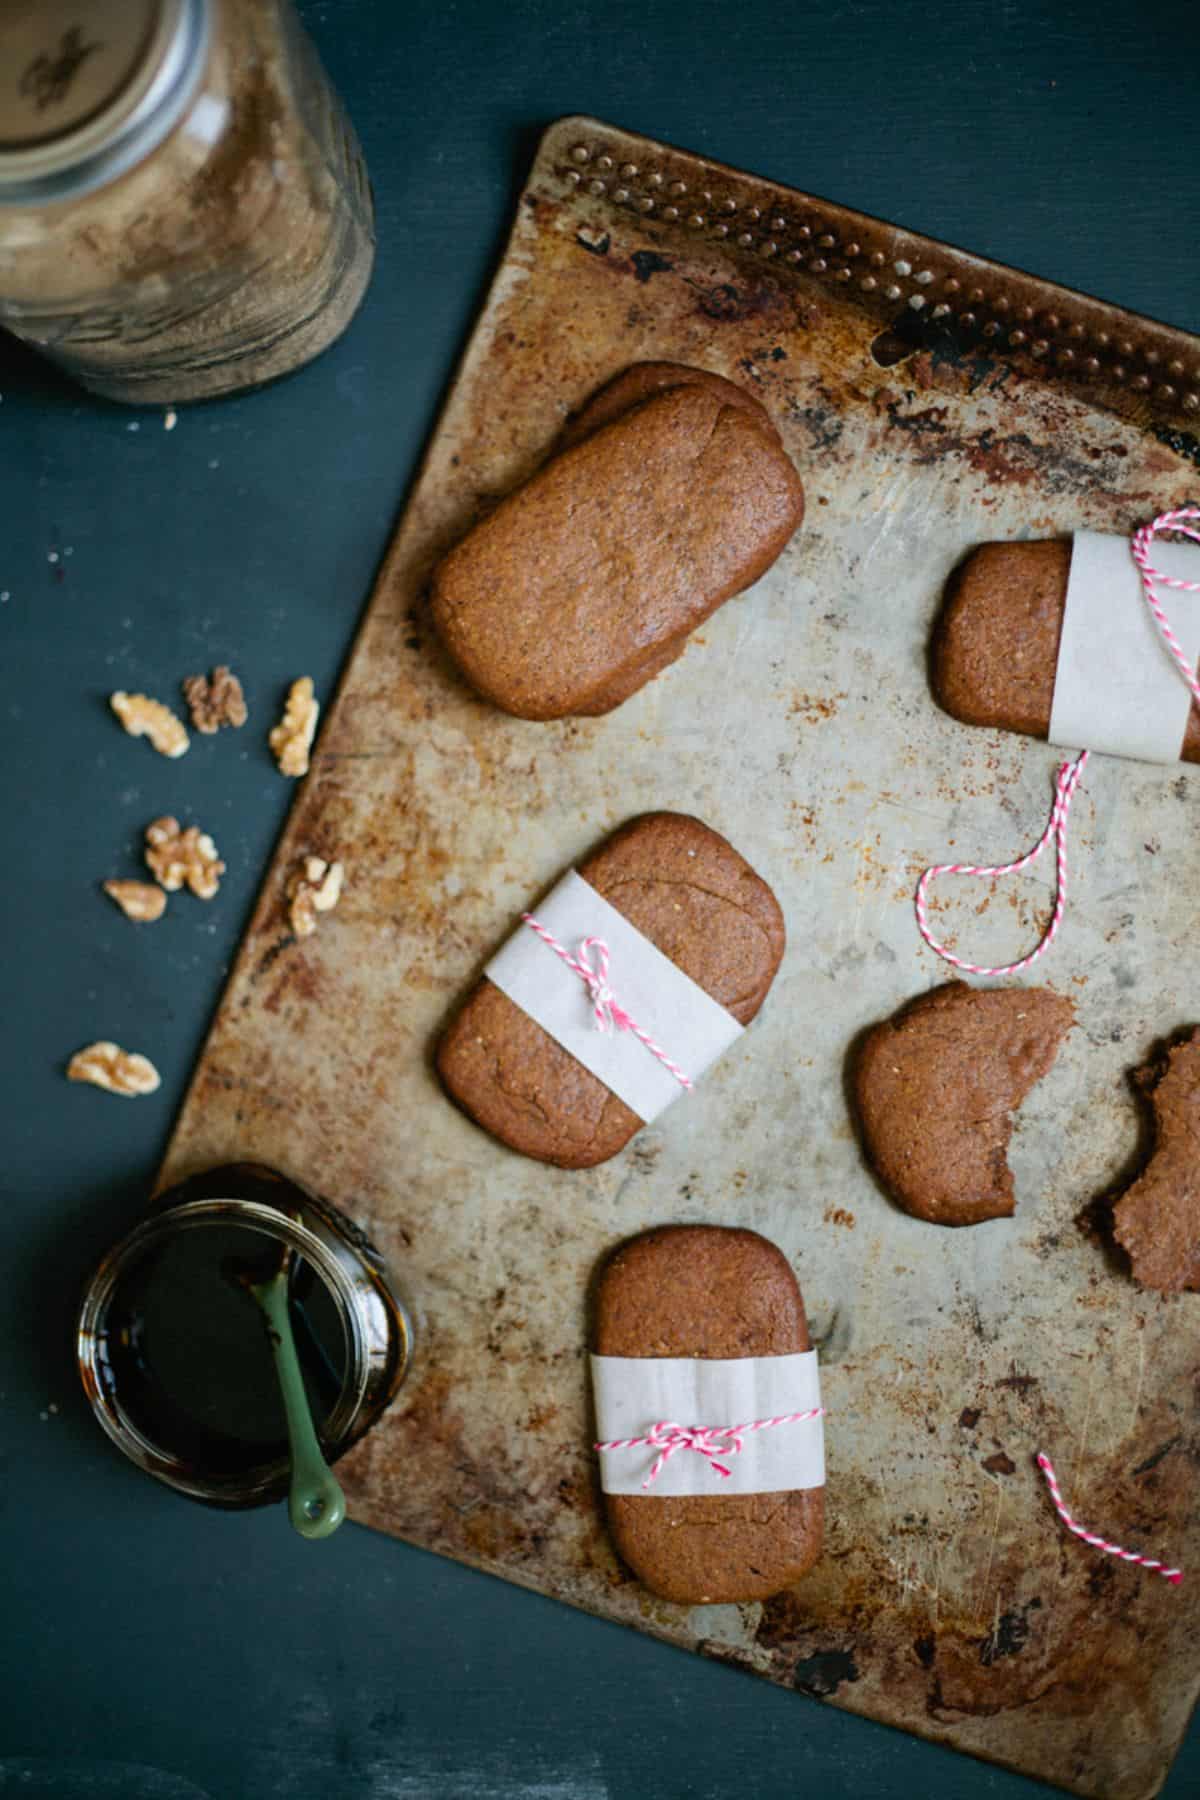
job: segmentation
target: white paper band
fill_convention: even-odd
[[[576,958],[584,937],[602,937],[610,951],[609,985],[623,1009],[694,1080],[742,1033],[742,1026],[574,871],[570,871],[535,910],[538,921]],[[484,974],[644,1121],[651,1121],[684,1091],[676,1078],[630,1031],[599,1031],[587,984],[524,923],[488,964]]]
[[[1145,603],[1140,573],[1125,538],[1079,531],[1074,537],[1049,732],[1050,742],[1067,749],[1084,749],[1153,762],[1179,761],[1193,698]],[[1200,658],[1200,595],[1159,589],[1181,646],[1193,669]],[[1193,546],[1155,539],[1150,560],[1165,574],[1190,581],[1200,577],[1200,556]]]
[[[598,1439],[604,1442],[645,1435],[656,1422],[669,1420],[684,1425],[735,1425],[821,1406],[816,1350],[762,1358],[721,1359],[590,1357]],[[819,1419],[777,1426],[745,1435],[741,1452],[720,1459],[731,1473],[720,1477],[706,1455],[690,1450],[678,1450],[665,1464],[649,1492],[659,1496],[774,1493],[825,1486],[823,1421]],[[647,1446],[599,1453],[602,1490],[610,1494],[639,1494],[659,1452]]]

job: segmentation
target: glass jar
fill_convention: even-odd
[[[78,1320],[76,1350],[81,1379],[98,1420],[114,1443],[142,1469],[186,1495],[223,1507],[246,1508],[284,1497],[291,1472],[282,1404],[262,1317],[245,1287],[248,1266],[258,1280],[286,1263],[293,1333],[318,1437],[328,1463],[334,1463],[377,1421],[408,1373],[413,1351],[412,1319],[376,1249],[352,1220],[295,1182],[262,1164],[226,1165],[190,1179],[160,1195],[150,1215],[106,1255],[86,1286]]]
[[[5,0],[0,21],[0,322],[102,396],[131,403],[166,403],[206,398],[266,382],[309,361],[339,337],[365,292],[374,257],[373,204],[358,142],[287,0],[102,0],[82,9],[75,0]]]

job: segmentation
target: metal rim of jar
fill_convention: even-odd
[[[276,1498],[285,1492],[291,1465],[286,1455],[218,1478],[193,1470],[178,1454],[146,1437],[123,1407],[106,1366],[104,1325],[119,1280],[153,1243],[174,1233],[220,1222],[245,1224],[285,1243],[313,1266],[335,1301],[346,1337],[347,1363],[341,1394],[319,1432],[327,1453],[334,1459],[373,1421],[362,1414],[370,1400],[375,1361],[371,1344],[383,1333],[390,1335],[384,1304],[376,1288],[351,1266],[347,1268],[325,1238],[298,1220],[266,1204],[231,1197],[197,1200],[172,1207],[140,1223],[106,1255],[88,1283],[77,1320],[76,1353],[81,1379],[97,1419],[113,1443],[140,1468],[181,1493],[218,1505],[243,1506]],[[412,1323],[402,1303],[391,1295],[402,1334],[398,1368],[384,1395],[384,1405],[406,1374],[412,1351]]]
[[[22,150],[0,152],[0,206],[36,206],[73,199],[116,179],[155,149],[181,119],[195,95],[208,58],[212,19],[212,0],[163,0],[152,38],[139,74],[95,117],[57,139]]]

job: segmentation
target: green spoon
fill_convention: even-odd
[[[290,1253],[285,1250],[282,1263],[267,1279],[254,1280],[260,1271],[248,1264],[231,1262],[226,1273],[254,1299],[264,1315],[285,1410],[291,1463],[288,1509],[290,1522],[297,1533],[310,1541],[330,1536],[345,1518],[345,1498],[341,1487],[327,1465],[314,1428],[307,1394],[297,1356],[290,1318],[289,1293]]]

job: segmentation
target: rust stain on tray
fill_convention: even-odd
[[[929,701],[923,648],[946,574],[979,539],[1129,526],[1195,492],[1191,339],[852,213],[586,121],[566,121],[544,139],[489,301],[472,339],[251,925],[172,1144],[163,1178],[248,1155],[302,1175],[361,1221],[394,1261],[416,1303],[421,1340],[414,1375],[383,1423],[339,1466],[357,1519],[794,1688],[1105,1800],[1141,1800],[1157,1791],[1196,1692],[1197,1585],[1175,1590],[1099,1559],[1058,1529],[1031,1457],[1046,1447],[1080,1516],[1185,1564],[1200,1562],[1195,1411],[1200,1369],[1179,1305],[1139,1294],[1080,1220],[1130,1161],[1139,1125],[1122,1074],[1164,1032],[1200,1017],[1200,976],[1191,978],[1193,797],[1159,771],[1097,759],[1073,816],[1074,913],[1043,978],[1079,996],[1080,1028],[1025,1109],[1013,1141],[1017,1218],[944,1235],[893,1210],[863,1170],[842,1101],[842,1057],[857,1031],[945,973],[919,948],[909,906],[915,872],[957,847],[984,861],[1012,854],[1044,816],[1055,754],[1048,746],[959,728]],[[672,669],[607,718],[532,725],[499,715],[464,689],[429,629],[425,593],[430,566],[476,516],[540,463],[570,413],[607,377],[642,357],[695,362],[751,386],[777,419],[809,492],[806,526],[773,572],[713,618]],[[438,1030],[523,905],[611,827],[649,806],[695,811],[728,834],[773,884],[788,917],[790,949],[769,1004],[736,1053],[608,1166],[572,1175],[522,1161],[486,1139],[440,1095],[429,1057]],[[796,1263],[821,1351],[830,1421],[827,1553],[808,1579],[762,1606],[681,1610],[650,1598],[616,1561],[599,1522],[584,1359],[588,1286],[599,1257],[628,1232],[671,1219],[746,1223],[776,1239]],[[992,907],[969,889],[944,911],[984,959],[1012,955],[1047,901],[1036,881]],[[343,858],[352,872],[339,908],[309,940],[290,935],[282,896],[286,872],[303,853]],[[1151,929],[1111,934],[1136,897]]]

